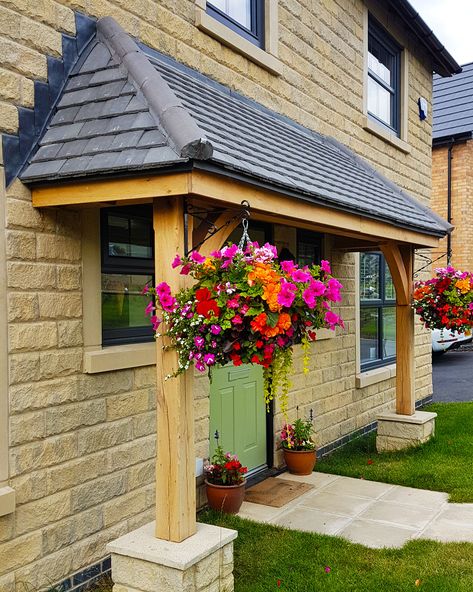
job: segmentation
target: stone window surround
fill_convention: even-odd
[[[84,346],[83,369],[85,373],[98,373],[123,369],[152,365],[156,363],[156,342],[131,344],[102,347],[101,292],[101,257],[100,234],[100,208],[83,209],[82,218],[82,274],[83,296],[83,332]],[[317,332],[317,341],[334,338],[336,333],[328,329],[322,329]]]
[[[356,353],[356,363],[355,388],[360,389],[396,377],[396,364],[392,363],[381,367],[361,372],[361,366],[360,355],[361,351],[360,346],[360,288],[359,284],[360,268],[360,253],[355,253],[355,329],[356,339],[355,347]]]
[[[264,29],[265,49],[260,48],[255,45],[231,29],[208,14],[206,11],[207,0],[195,0],[195,23],[198,28],[228,46],[257,64],[268,70],[275,75],[281,75],[283,67],[282,63],[278,58],[278,43],[279,39],[278,30],[278,0],[264,0],[265,15]]]
[[[408,110],[409,93],[408,60],[407,50],[405,46],[386,21],[386,16],[380,11],[372,10],[371,4],[369,9],[364,5],[363,23],[363,109],[362,128],[399,149],[401,151],[407,154],[411,152],[411,147],[408,141]],[[400,123],[399,136],[389,130],[369,117],[367,106],[368,99],[367,95],[368,81],[368,45],[369,15],[370,13],[384,26],[398,43],[404,48],[401,53],[401,72],[400,76],[401,80],[400,101]]]

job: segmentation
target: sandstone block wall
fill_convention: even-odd
[[[16,181],[7,190],[0,188],[0,242],[7,255],[0,262],[0,315],[0,324],[8,323],[8,356],[8,376],[0,376],[0,399],[9,404],[9,484],[17,491],[17,512],[0,518],[0,590],[43,589],[105,556],[105,543],[153,518],[155,439],[155,379],[153,366],[95,374],[83,374],[83,333],[81,212],[65,208],[40,211],[32,208],[29,190]],[[195,28],[195,0],[0,0],[0,132],[16,133],[19,106],[33,107],[35,82],[47,77],[47,56],[61,54],[61,33],[75,34],[74,8],[95,17],[111,15],[130,33],[151,46],[312,129],[331,136],[344,143],[409,192],[428,204],[431,186],[430,122],[419,122],[416,103],[419,95],[431,99],[431,76],[428,57],[413,47],[414,41],[405,37],[402,25],[391,15],[390,26],[408,52],[409,79],[408,128],[409,154],[363,130],[363,1],[359,0],[279,0],[279,56],[284,68],[279,78]],[[346,286],[341,310],[348,328],[331,339],[314,344],[313,364],[309,376],[304,376],[297,355],[290,413],[294,416],[314,409],[320,446],[373,421],[377,413],[393,407],[394,383],[392,379],[361,389],[355,389],[355,284],[353,256],[330,253],[335,272]],[[207,379],[201,377],[195,382],[196,456],[208,455],[209,407]],[[419,399],[431,392],[429,334],[417,330],[416,376]],[[379,3],[372,3],[379,17]],[[281,417],[275,417],[275,431]]]

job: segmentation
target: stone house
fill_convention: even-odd
[[[473,262],[473,179],[472,174],[473,152],[473,63],[463,65],[461,73],[448,80],[435,76],[433,90],[432,208],[440,215],[453,224],[454,228],[452,233],[440,241],[438,248],[432,251],[432,259],[437,259],[433,266],[439,267],[446,266],[448,253],[452,265],[463,270],[470,270]]]
[[[167,264],[177,252],[208,237],[211,224],[225,228],[205,242],[204,249],[224,243],[234,229],[242,199],[251,205],[250,233],[255,240],[270,240],[305,263],[326,257],[345,286],[340,310],[347,328],[334,334],[320,333],[307,377],[297,357],[290,401],[289,418],[314,413],[319,454],[327,453],[356,435],[374,429],[380,416],[379,446],[386,449],[424,440],[432,431],[431,420],[414,411],[432,396],[430,336],[415,324],[409,301],[416,248],[435,248],[451,227],[429,210],[431,183],[431,119],[419,118],[418,98],[431,102],[432,72],[447,77],[460,69],[406,1],[336,0],[244,0],[139,0],[129,3],[112,0],[21,0],[0,6],[0,122],[3,146],[0,252],[0,590],[44,589],[56,584],[74,590],[110,568],[106,543],[149,522],[157,514],[157,537],[178,542],[195,537],[195,476],[211,449],[213,431],[219,428],[226,447],[236,449],[254,472],[282,465],[276,437],[282,418],[277,407],[265,416],[260,377],[252,367],[235,376],[223,368],[211,387],[206,378],[189,376],[161,388],[163,370],[174,361],[156,346],[144,319],[139,290],[154,275],[178,285]],[[198,564],[192,565],[195,590],[213,583],[199,581]],[[245,403],[233,406],[234,397],[243,394]],[[407,415],[410,428],[398,432]],[[223,555],[231,556],[229,541]]]

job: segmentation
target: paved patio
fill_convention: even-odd
[[[473,542],[473,504],[450,504],[446,493],[410,488],[370,481],[314,472],[309,476],[300,477],[284,473],[279,478],[313,484],[315,488],[280,508],[244,502],[239,514],[240,517],[300,530],[338,536],[371,548],[392,547],[401,547],[411,539],[425,538],[445,542]]]

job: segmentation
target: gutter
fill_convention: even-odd
[[[388,0],[388,4],[393,11],[399,16],[425,47],[433,58],[435,72],[444,77],[449,77],[462,71],[461,67],[451,55],[428,26],[419,14],[407,0]]]

